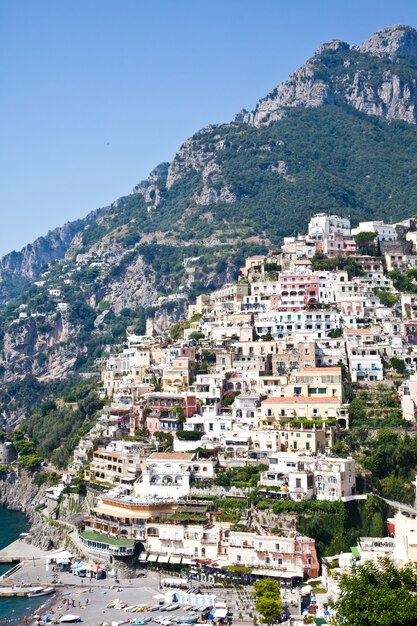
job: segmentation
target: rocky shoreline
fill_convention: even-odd
[[[39,486],[34,483],[32,478],[26,471],[20,470],[9,472],[5,478],[0,481],[0,505],[6,506],[9,509],[23,512],[26,516],[30,524],[29,535],[26,540],[28,543],[32,543],[41,549],[48,550],[58,547],[62,541],[61,537],[61,533],[59,529],[46,523],[44,517],[36,510],[44,503],[46,490],[45,486]]]

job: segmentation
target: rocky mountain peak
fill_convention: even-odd
[[[385,57],[394,60],[399,56],[407,55],[410,56],[417,56],[417,30],[408,26],[396,24],[380,29],[370,37],[362,44],[354,48],[358,51],[380,57]]]
[[[409,26],[395,25],[379,30],[359,46],[352,46],[338,39],[321,45],[314,56],[264,98],[259,101],[255,109],[250,113],[242,112],[236,117],[236,121],[258,126],[271,123],[287,116],[290,108],[299,107],[313,108],[318,106],[347,104],[368,115],[375,115],[387,121],[400,120],[413,124],[417,123],[417,71],[411,57],[417,57],[417,31]]]
[[[349,44],[339,39],[335,39],[327,43],[322,44],[316,51],[316,55],[319,55],[327,51],[336,52],[340,50],[344,50],[346,51],[350,49]]]

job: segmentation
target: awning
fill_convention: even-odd
[[[190,559],[184,557],[182,560],[182,564],[185,565],[194,565],[194,561],[193,561]]]
[[[167,555],[160,555],[158,561],[160,563],[168,563],[170,559],[171,558]]]
[[[139,561],[142,561],[143,562],[147,560],[147,556],[146,552],[142,552],[139,556]]]
[[[227,609],[225,608],[216,608],[214,615],[215,619],[221,619],[226,617],[227,613]]]
[[[291,579],[292,578],[303,578],[303,574],[304,575],[302,571],[287,571],[283,572],[277,572],[277,576],[281,578]]]
[[[148,557],[148,562],[156,562],[158,559],[159,554],[149,554]]]
[[[74,558],[74,555],[67,550],[63,549],[52,552],[47,553],[49,554],[42,555],[42,558],[45,558],[49,560],[66,559],[70,559]]]
[[[303,571],[288,571],[268,569],[255,569],[251,571],[252,575],[263,576],[278,578],[283,578],[287,579],[296,578],[303,578]]]
[[[170,562],[172,564],[180,564],[182,559],[182,556],[178,555],[171,555]]]

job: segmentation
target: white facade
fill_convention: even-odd
[[[349,354],[349,369],[352,382],[379,381],[383,381],[383,366],[381,356],[378,354],[355,354]]]
[[[278,486],[282,488],[283,494],[287,494],[293,500],[307,499],[315,496],[320,500],[335,500],[353,495],[355,491],[356,476],[355,461],[351,458],[344,459],[323,455],[311,455],[306,453],[280,452],[269,456],[269,470],[261,474],[260,484],[267,486]]]
[[[287,337],[299,333],[311,332],[311,338],[319,339],[327,336],[330,331],[339,326],[339,314],[335,311],[320,310],[316,311],[309,311],[304,310],[293,312],[272,312],[259,315],[255,322],[255,329],[257,334],[261,336],[270,333],[276,339]]]
[[[339,233],[345,236],[350,236],[350,218],[345,218],[335,215],[329,215],[324,213],[320,213],[313,216],[310,220],[308,228],[308,234],[311,239],[317,240],[321,240],[334,233]]]
[[[352,229],[352,235],[357,235],[362,232],[374,232],[378,237],[379,241],[396,241],[398,237],[395,227],[388,224],[386,224],[382,221],[370,221],[366,222],[360,222],[357,228]]]
[[[213,461],[203,460],[198,460],[193,452],[174,452],[172,453],[152,453],[146,460],[146,468],[143,472],[139,482],[135,483],[134,490],[135,496],[139,497],[180,498],[187,496],[190,490],[190,478],[210,479],[214,479],[214,465]]]

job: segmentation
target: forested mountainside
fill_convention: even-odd
[[[234,122],[205,128],[186,141],[170,163],[161,163],[132,193],[74,223],[52,232],[18,253],[9,254],[0,261],[0,300],[3,305],[0,317],[2,403],[8,420],[14,408],[9,399],[19,397],[19,388],[10,395],[10,386],[33,376],[41,386],[76,371],[90,371],[104,347],[121,341],[127,327],[143,333],[150,318],[157,333],[184,316],[186,303],[198,293],[218,287],[226,281],[235,279],[244,257],[279,244],[283,236],[304,230],[312,213],[330,210],[351,216],[353,223],[364,218],[399,220],[417,212],[417,32],[410,27],[396,26],[379,31],[362,45],[351,47],[340,40],[323,45],[305,65],[258,103],[253,113],[241,112]]]

